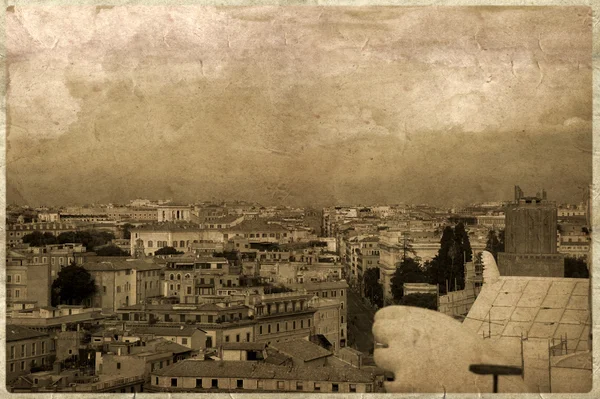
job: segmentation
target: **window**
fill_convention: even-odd
[[[42,355],[45,354],[46,350],[46,345],[45,345],[46,343],[42,341],[41,344],[41,353]]]
[[[7,275],[6,279],[7,283],[11,283],[12,281],[12,277],[11,275]]]
[[[301,320],[300,323],[300,328],[304,328],[304,320]]]
[[[170,286],[170,290],[174,290],[174,285],[172,284],[170,284],[169,288]]]
[[[171,387],[177,387],[177,383],[178,379],[176,378],[171,378]]]
[[[10,371],[13,372],[15,371],[15,365],[16,364],[12,363],[10,365]]]
[[[148,241],[148,245],[146,245],[150,248],[154,247],[153,246],[153,241]]]
[[[339,384],[335,383],[333,384],[332,385],[332,392],[339,392]]]
[[[301,391],[303,390],[303,382],[301,381],[297,381],[296,384],[296,390]]]
[[[35,356],[36,355],[36,351],[37,347],[36,343],[32,343],[32,347],[31,356]]]
[[[20,366],[20,370],[23,371],[25,370],[25,362],[23,361],[21,361]]]
[[[155,382],[154,380],[156,386],[157,384],[158,386],[159,381],[158,377],[155,377]]]
[[[196,381],[196,388],[201,388],[202,386],[202,380],[201,378],[197,378]]]
[[[279,332],[280,330],[280,325],[278,322],[276,325],[276,331]]]
[[[263,326],[260,326],[259,329],[259,334],[262,335],[263,333]]]
[[[293,321],[292,325],[294,330],[296,329],[296,321]]]
[[[249,342],[250,342],[250,333],[246,333],[246,341]]]
[[[101,287],[103,288],[103,293],[106,294],[107,292],[107,287],[105,286]]]
[[[213,315],[208,315],[207,318],[209,323],[212,323],[213,321]]]
[[[268,328],[268,332],[270,335],[271,331],[271,326],[269,323]]]
[[[16,276],[15,274],[15,281],[16,283],[20,283],[21,281],[21,277],[18,273]]]
[[[277,381],[277,387],[279,390],[283,390],[284,388],[284,381]]]
[[[10,358],[11,360],[15,358],[15,348],[16,347],[12,346],[10,348]]]
[[[187,289],[187,294],[190,295],[192,294],[192,287],[188,286]]]
[[[236,337],[236,342],[240,342],[240,334],[237,334]]]
[[[314,386],[314,391],[319,391],[321,390],[320,383],[316,383],[315,381]]]
[[[312,320],[308,319],[308,326],[310,329],[311,325],[311,321]]]
[[[21,346],[21,357],[26,357],[26,346],[27,345],[23,344]]]
[[[117,365],[117,369],[120,370],[121,368],[121,363],[118,362]]]
[[[237,380],[236,381],[236,388],[239,389],[243,389],[243,380],[239,379]]]
[[[187,345],[188,341],[188,339],[186,338],[182,338],[182,343],[183,345]]]
[[[350,384],[349,387],[349,392],[354,392],[355,394],[356,390],[356,384]]]
[[[211,382],[211,388],[218,388],[218,379],[212,379]]]
[[[177,241],[173,241],[173,245],[172,245],[175,249],[177,246]]]
[[[227,334],[225,337],[225,342],[229,342],[230,340],[230,338]]]

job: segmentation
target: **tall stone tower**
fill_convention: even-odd
[[[557,253],[557,209],[555,203],[547,200],[545,191],[533,197],[524,197],[521,189],[516,185],[515,190],[515,201],[506,207],[505,252],[498,254],[498,266],[500,275],[552,277],[564,277],[564,258],[562,254]]]

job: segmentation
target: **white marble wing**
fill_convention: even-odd
[[[482,251],[483,274],[483,278],[484,284],[491,284],[495,282],[500,276],[500,275],[496,261],[493,256],[489,251]]]
[[[484,393],[493,392],[493,376],[473,374],[468,368],[473,364],[489,364],[505,366],[521,366],[509,363],[501,353],[497,352],[491,343],[462,325],[462,323],[442,313],[417,307],[397,306],[387,306],[376,312],[373,332],[377,343],[387,345],[387,348],[376,348],[374,352],[374,360],[379,367],[394,373],[394,381],[385,382],[386,392],[409,393]],[[536,392],[527,386],[520,376],[505,376],[499,378],[499,392]]]

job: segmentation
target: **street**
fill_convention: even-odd
[[[348,324],[349,346],[360,351],[365,355],[364,360],[364,364],[368,364],[372,362],[373,339],[372,328],[375,311],[363,302],[363,300],[357,292],[350,288],[347,293],[348,297]]]

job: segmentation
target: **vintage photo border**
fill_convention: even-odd
[[[0,117],[2,135],[0,157],[0,166],[2,179],[0,202],[0,214],[2,230],[0,253],[6,259],[6,224],[6,89],[7,77],[5,44],[6,40],[5,22],[6,6],[20,6],[132,6],[139,5],[156,6],[160,5],[237,6],[401,6],[590,6],[593,12],[592,27],[593,42],[592,51],[593,85],[593,185],[593,209],[600,204],[599,178],[600,164],[600,145],[596,139],[600,131],[600,1],[556,0],[408,0],[304,0],[186,0],[119,0],[6,0],[0,18],[0,59],[3,65],[0,75],[2,83],[2,111]],[[513,397],[542,398],[546,396],[572,398],[600,398],[599,378],[600,360],[600,324],[596,318],[600,305],[600,284],[597,277],[591,281],[593,302],[592,318],[594,356],[593,357],[593,371],[594,387],[590,393],[582,394],[503,394],[495,397]],[[5,268],[0,273],[0,298],[0,333],[3,343],[0,347],[0,361],[2,372],[0,376],[1,397],[20,398],[72,398],[77,396],[69,393],[51,394],[9,394],[6,390],[6,376],[4,371],[6,367],[5,339],[6,305]],[[233,398],[262,399],[266,396],[271,397],[295,399],[301,397],[330,398],[328,397],[344,398],[347,394],[298,394],[292,393],[262,394],[238,394],[216,393],[214,394],[169,394],[168,397],[177,398],[182,397]],[[491,396],[487,394],[398,394],[359,394],[363,397],[381,398],[402,397],[420,398],[441,397],[481,398]],[[593,234],[593,274],[598,276],[600,261],[600,241],[597,234]],[[121,398],[144,397],[161,397],[161,395],[144,393],[132,394],[93,394],[88,397],[117,397]],[[600,226],[600,213],[592,212],[592,224],[594,233]]]

